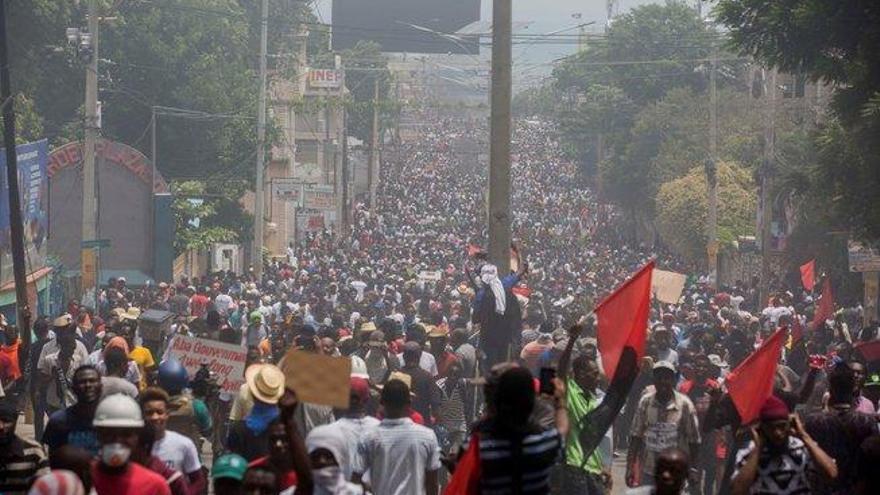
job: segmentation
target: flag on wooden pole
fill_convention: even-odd
[[[808,291],[812,292],[814,288],[815,284],[815,259],[814,259],[800,266],[800,270],[801,280],[804,288]]]
[[[747,424],[756,419],[762,406],[772,392],[777,365],[781,354],[782,346],[787,337],[787,329],[780,328],[734,370],[729,374],[725,382],[730,396],[741,419],[741,424]]]
[[[647,331],[647,321],[650,307],[652,274],[655,263],[652,259],[633,276],[600,303],[595,310],[598,321],[598,347],[601,354],[603,367],[608,378],[612,380],[617,369],[621,354],[625,347],[631,347],[635,352],[638,360],[644,356]]]
[[[813,327],[814,331],[819,329],[822,324],[823,326],[825,321],[833,315],[834,308],[834,304],[830,277],[826,276],[823,282],[822,294],[816,307],[813,320]]]

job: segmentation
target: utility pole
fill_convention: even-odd
[[[323,183],[328,184],[330,180],[331,157],[330,148],[330,119],[329,98],[326,94],[323,96],[324,100],[324,106],[323,110],[324,116],[324,130],[323,153]]]
[[[7,181],[9,193],[10,231],[17,315],[17,324],[22,345],[23,355],[27,355],[30,344],[31,324],[31,309],[28,304],[26,278],[24,231],[21,215],[21,205],[15,139],[15,119],[10,78],[6,27],[5,0],[0,0],[0,103],[2,110],[4,129],[3,139],[5,148]]]
[[[713,290],[718,288],[718,252],[719,248],[717,230],[718,191],[717,184],[717,97],[716,82],[717,60],[717,49],[713,39],[710,66],[710,99],[709,112],[710,118],[709,141],[709,156],[706,162],[706,171],[708,195],[707,236],[707,246],[709,277]]]
[[[261,282],[263,270],[262,253],[264,240],[263,235],[265,218],[264,217],[264,176],[266,111],[267,87],[267,67],[266,63],[267,49],[268,0],[262,0],[261,13],[261,29],[259,71],[260,86],[259,91],[257,126],[257,150],[255,190],[255,208],[254,243],[252,255],[252,263],[257,280]]]
[[[378,150],[379,120],[378,116],[379,94],[379,86],[378,73],[374,77],[374,92],[372,108],[371,138],[370,153],[368,167],[368,188],[371,208],[376,209],[376,194],[378,182],[378,171],[379,167]]]
[[[512,0],[493,0],[491,107],[489,194],[488,228],[489,236],[489,253],[490,261],[497,266],[498,274],[502,277],[508,274],[510,269],[511,223],[510,204],[511,176],[510,165],[511,119],[511,93],[512,89],[511,64]]]
[[[342,160],[341,183],[341,216],[339,221],[341,226],[340,230],[343,236],[348,234],[349,228],[349,216],[350,212],[349,201],[349,167],[348,144],[347,135],[348,115],[345,106],[343,106],[343,122],[341,136],[342,134]]]
[[[768,100],[766,104],[764,139],[764,154],[761,178],[762,182],[761,187],[762,222],[761,229],[762,268],[761,273],[760,304],[766,304],[769,297],[771,270],[770,262],[771,250],[771,224],[773,216],[770,192],[772,185],[772,177],[775,159],[775,122],[776,88],[776,69],[770,69],[768,77],[765,81],[765,91],[764,95]]]
[[[89,241],[97,239],[97,198],[96,175],[96,144],[98,137],[98,70],[99,48],[99,22],[97,0],[89,0],[87,25],[91,40],[91,52],[89,62],[86,68],[85,111],[85,133],[83,175],[82,222],[82,242]],[[99,262],[99,249],[91,247],[81,248],[81,286],[84,304],[86,297],[92,298],[93,306],[97,310]]]

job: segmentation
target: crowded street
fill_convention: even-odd
[[[498,0],[114,1],[0,0],[0,92],[3,138],[0,192],[0,495],[867,495],[880,493],[880,215],[875,196],[880,184],[880,61],[876,56],[878,9],[854,0],[773,2],[769,0],[545,2]]]

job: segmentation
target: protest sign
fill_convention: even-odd
[[[349,408],[351,361],[348,357],[333,357],[320,355],[294,349],[290,349],[279,364],[285,375],[286,386],[292,388],[300,401],[344,409]]]
[[[442,271],[430,271],[424,270],[419,273],[418,278],[422,281],[427,281],[436,282],[441,280],[442,276]]]
[[[652,277],[652,291],[656,299],[661,302],[669,304],[678,304],[686,282],[686,275],[674,272],[654,269]]]
[[[165,353],[165,357],[172,357],[179,361],[186,369],[192,379],[200,367],[201,363],[206,362],[210,371],[216,374],[221,391],[236,394],[244,382],[244,369],[246,354],[246,350],[240,346],[201,338],[178,335],[173,338]]]

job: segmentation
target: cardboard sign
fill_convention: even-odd
[[[678,304],[686,282],[686,275],[674,272],[654,269],[652,276],[652,291],[656,299],[661,302],[669,304]]]
[[[245,382],[244,373],[246,350],[240,346],[207,339],[178,335],[173,338],[165,353],[165,357],[172,357],[178,360],[186,369],[191,379],[199,369],[202,362],[207,362],[210,370],[217,375],[219,385],[221,390],[228,393],[237,394],[241,386]]]
[[[298,350],[290,349],[279,364],[285,375],[287,386],[293,389],[299,400],[310,403],[345,409],[349,408],[351,361],[348,357],[333,357],[320,355]]]
[[[442,271],[430,271],[424,270],[419,273],[418,278],[423,281],[429,281],[436,282],[441,280],[442,276]]]

